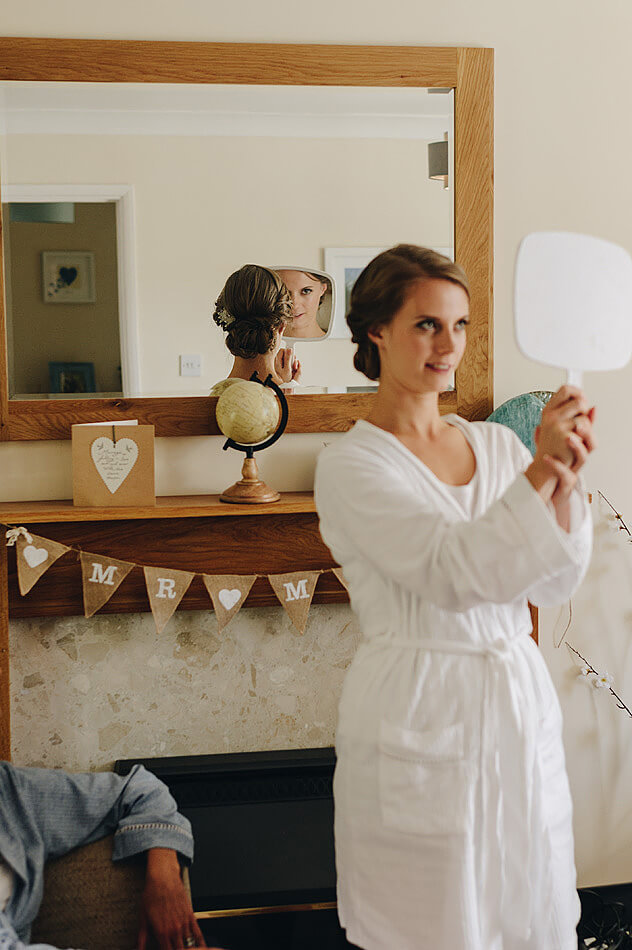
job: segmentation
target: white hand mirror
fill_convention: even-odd
[[[568,382],[580,386],[582,371],[618,369],[626,365],[632,353],[632,258],[622,247],[595,237],[565,232],[535,232],[524,238],[518,250],[514,287],[515,328],[518,346],[524,355],[541,363],[566,369]]]
[[[284,332],[284,339],[289,342],[324,341],[330,335],[335,309],[335,284],[333,278],[327,273],[318,269],[293,265],[282,265],[269,268],[278,274],[287,286],[292,298],[293,310],[293,319]]]

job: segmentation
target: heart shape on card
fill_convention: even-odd
[[[43,548],[37,548],[33,545],[28,544],[23,548],[23,556],[30,568],[35,568],[46,561],[49,555],[47,549]]]
[[[227,610],[229,610],[237,604],[242,595],[240,590],[235,588],[230,590],[226,588],[219,591],[218,598],[223,607]]]
[[[91,444],[91,457],[101,478],[110,492],[114,494],[129,475],[138,457],[138,444],[130,438],[121,438],[115,442],[107,437],[99,437]]]

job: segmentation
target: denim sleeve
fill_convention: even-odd
[[[58,950],[48,944],[26,944],[20,939],[4,914],[0,912],[0,950]]]
[[[178,813],[176,804],[165,784],[141,766],[135,766],[127,776],[119,776],[113,773],[69,773],[59,770],[12,767],[11,772],[16,794],[39,828],[47,859],[64,854],[73,848],[93,842],[108,834],[115,833],[113,859],[117,860],[156,847],[171,848],[188,861],[193,857],[193,842],[189,820]]]

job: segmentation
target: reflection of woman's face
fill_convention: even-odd
[[[291,295],[293,318],[284,331],[285,337],[319,337],[325,335],[325,331],[318,325],[317,318],[319,304],[327,288],[327,284],[310,276],[303,272],[291,270],[281,270],[277,272],[287,287]]]

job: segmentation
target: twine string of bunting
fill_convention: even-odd
[[[7,547],[14,546],[20,536],[24,536],[30,544],[32,541],[32,537],[26,529],[22,526],[18,527],[10,528],[6,531]]]
[[[53,564],[67,552],[74,552],[81,563],[84,611],[85,617],[91,617],[104,606],[134,567],[142,567],[149,601],[157,632],[161,632],[175,611],[195,576],[201,576],[210,598],[218,621],[219,633],[242,607],[256,579],[261,577],[266,578],[299,634],[303,635],[318,578],[323,573],[332,572],[347,591],[349,587],[339,567],[277,574],[256,574],[244,575],[228,574],[212,575],[138,564],[88,552],[28,532],[23,526],[14,527],[5,524],[7,547],[15,546],[20,594],[24,596]]]

